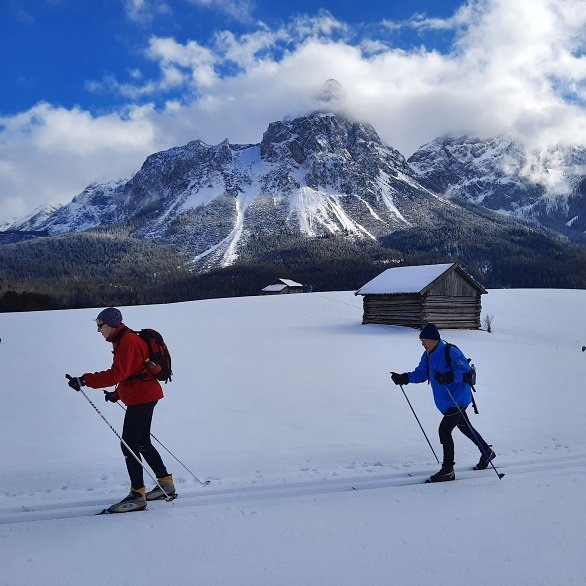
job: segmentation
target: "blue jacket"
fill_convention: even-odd
[[[471,389],[468,383],[462,382],[462,375],[469,371],[470,367],[465,357],[457,347],[451,345],[450,356],[452,365],[451,369],[446,361],[445,350],[446,342],[441,339],[439,343],[429,356],[424,352],[419,364],[414,371],[408,373],[409,383],[418,383],[429,381],[432,387],[435,403],[440,412],[445,414],[447,410],[456,406],[454,402],[462,409],[467,407],[471,402]],[[445,373],[452,370],[454,374],[454,382],[447,385],[441,385],[434,379],[434,373],[438,372]]]

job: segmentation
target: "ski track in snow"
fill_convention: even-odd
[[[285,482],[278,484],[256,485],[231,488],[210,488],[202,487],[195,491],[179,492],[179,498],[169,503],[162,501],[150,501],[148,511],[155,511],[162,506],[169,506],[175,509],[241,504],[257,501],[271,502],[276,500],[326,495],[352,491],[397,489],[417,485],[424,485],[426,479],[437,469],[435,465],[425,470],[398,471],[366,477],[332,478],[310,481]],[[103,499],[75,501],[61,504],[27,505],[25,501],[19,506],[0,508],[0,525],[19,523],[37,522],[93,516],[112,503]],[[498,458],[493,462],[497,471],[505,474],[504,482],[510,476],[557,471],[562,472],[586,468],[586,453],[562,456],[515,460],[507,457]],[[456,468],[456,480],[495,481],[499,480],[494,469],[490,466],[484,471],[475,471],[468,467]],[[434,490],[434,486],[445,486],[445,482],[434,485],[426,485],[424,490]]]

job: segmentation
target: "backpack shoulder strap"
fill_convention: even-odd
[[[452,365],[450,353],[451,349],[454,345],[448,342],[445,342],[445,359],[449,369],[453,368],[452,367]]]
[[[453,344],[446,342],[445,349],[445,356],[447,364],[451,369],[452,365],[451,360],[450,351],[452,347],[459,348]],[[478,411],[473,392],[471,392],[471,400],[474,412],[476,414],[480,413]],[[468,383],[470,386],[472,391],[476,391],[475,387],[472,384]],[[466,360],[470,363],[470,358]]]

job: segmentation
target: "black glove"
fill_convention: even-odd
[[[409,384],[409,378],[407,373],[402,373],[400,374],[395,372],[391,372],[391,377],[394,384],[399,385],[405,385]]]
[[[115,397],[115,392],[112,392],[104,391],[104,400],[107,402],[111,402],[115,403],[119,400]]]
[[[82,386],[85,386],[85,381],[83,380],[83,376],[81,377],[73,377],[68,374],[65,375],[68,380],[68,385],[73,389],[78,392]]]
[[[471,368],[470,372],[463,373],[462,380],[467,383],[473,386],[476,384],[476,372],[475,368]]]
[[[437,372],[434,373],[434,377],[437,382],[443,385],[446,384],[450,384],[454,382],[454,375],[453,371],[450,371],[445,373]]]

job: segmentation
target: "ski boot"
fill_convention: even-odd
[[[483,470],[487,468],[492,460],[496,457],[496,453],[492,450],[491,446],[488,446],[488,450],[482,453],[478,463],[474,466],[473,470]]]
[[[130,493],[118,503],[114,504],[105,510],[109,513],[123,513],[136,511],[140,511],[146,509],[147,505],[144,486],[143,488],[137,489],[131,488]]]
[[[453,465],[443,464],[441,469],[435,474],[429,477],[425,482],[430,483],[442,482],[455,480],[455,474],[454,470]]]
[[[158,484],[150,491],[146,495],[146,500],[149,501],[169,498],[170,501],[177,497],[173,481],[172,474],[161,478],[157,478]]]

